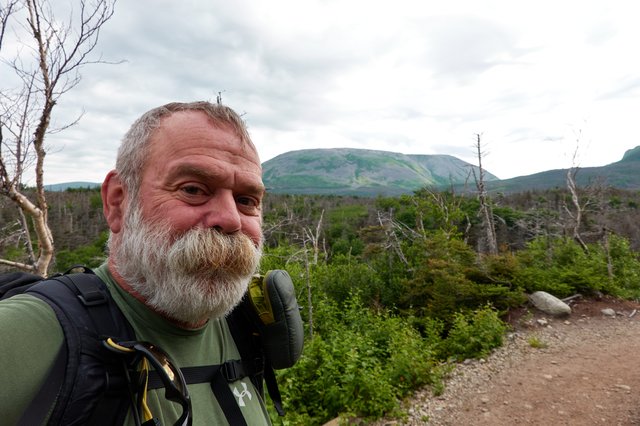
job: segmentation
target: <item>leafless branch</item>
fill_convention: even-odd
[[[13,0],[6,3],[6,5],[0,6],[0,51],[1,51],[8,22],[12,14],[15,13],[18,7],[19,0]]]
[[[44,276],[53,255],[54,245],[48,222],[48,207],[44,189],[44,163],[47,152],[45,141],[47,134],[61,131],[77,123],[80,117],[68,124],[52,129],[51,125],[54,109],[62,95],[77,86],[81,78],[80,70],[85,64],[104,63],[101,57],[92,60],[92,53],[97,45],[102,26],[113,16],[115,0],[80,0],[70,3],[78,8],[64,17],[55,14],[50,0],[22,0],[26,17],[24,23],[16,22],[17,26],[30,35],[30,41],[20,40],[23,46],[13,60],[5,61],[5,66],[12,70],[23,85],[19,90],[0,88],[0,193],[14,201],[24,215],[22,222],[25,230],[30,219],[37,239],[38,254],[28,251],[32,244],[28,244],[27,252],[31,265],[26,266]],[[0,34],[0,46],[9,23],[13,19],[23,15],[14,13],[20,0],[11,0],[8,7],[0,12],[1,29]],[[22,177],[27,167],[34,171],[36,186],[34,200],[29,199],[21,191]],[[26,61],[30,57],[32,62]]]
[[[575,209],[575,213],[572,213],[570,209],[565,205],[565,209],[567,213],[573,220],[572,235],[574,239],[581,247],[586,252],[588,252],[588,246],[584,241],[580,233],[580,229],[582,222],[582,218],[584,211],[584,207],[580,203],[576,180],[576,175],[578,174],[579,168],[576,163],[580,138],[578,136],[576,148],[573,154],[572,166],[567,170],[566,181],[568,189],[571,194],[572,203]]]

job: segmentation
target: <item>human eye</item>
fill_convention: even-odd
[[[185,184],[180,186],[179,190],[183,197],[188,198],[186,199],[192,200],[207,197],[207,192],[206,188],[201,185],[193,184]]]
[[[245,211],[249,214],[254,213],[258,213],[261,208],[260,200],[258,198],[251,196],[236,196],[236,203]]]

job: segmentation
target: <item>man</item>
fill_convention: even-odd
[[[261,254],[261,204],[264,192],[259,158],[241,118],[229,108],[204,102],[168,104],[150,111],[137,120],[125,136],[119,150],[115,169],[106,176],[102,188],[103,209],[110,231],[108,261],[96,270],[134,330],[138,341],[147,341],[164,350],[179,367],[222,364],[226,360],[240,358],[224,317],[240,300],[258,266]],[[64,338],[54,313],[46,303],[28,295],[20,295],[0,303],[0,323],[16,325],[0,328],[0,345],[4,346],[3,367],[0,371],[0,407],[7,424],[14,424],[38,390]],[[215,425],[228,423],[208,383],[189,385],[194,425]],[[231,384],[246,422],[251,425],[270,424],[264,405],[249,378]],[[180,415],[180,407],[166,400],[163,388],[149,392],[145,401],[151,413],[163,425],[172,425]],[[135,424],[134,415],[130,412],[124,424]]]

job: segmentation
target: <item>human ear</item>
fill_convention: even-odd
[[[101,188],[101,193],[103,205],[103,214],[112,233],[118,233],[122,228],[123,219],[125,210],[126,192],[123,184],[116,171],[112,169],[105,178]]]

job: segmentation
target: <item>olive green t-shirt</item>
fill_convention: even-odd
[[[53,311],[45,302],[28,295],[18,295],[0,303],[0,388],[0,411],[6,424],[15,424],[41,385],[63,341],[63,334]],[[117,285],[109,274],[107,267],[103,265],[95,271],[107,285],[115,301],[134,329],[137,340],[150,342],[164,350],[179,367],[223,364],[226,360],[241,359],[225,320],[211,320],[205,326],[194,330],[180,328],[152,311]],[[224,425],[228,423],[217,402],[208,383],[188,385],[193,409],[193,425]],[[248,425],[269,425],[270,421],[261,397],[249,379],[249,377],[229,384]],[[173,425],[181,413],[181,406],[164,399],[164,388],[149,391],[148,404],[154,417],[158,418],[162,425]],[[135,425],[130,412],[124,425]]]

